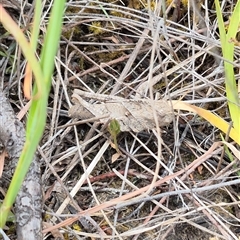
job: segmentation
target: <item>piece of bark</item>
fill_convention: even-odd
[[[38,160],[35,156],[27,174],[16,200],[15,205],[15,210],[17,230],[17,239],[20,240],[43,240],[42,231],[42,195],[41,184],[40,165]],[[4,94],[0,89],[0,140],[7,151],[8,152],[9,160],[6,167],[8,175],[12,175],[15,169],[21,153],[25,140],[25,130],[23,124],[17,119],[11,106],[8,99],[7,99]]]

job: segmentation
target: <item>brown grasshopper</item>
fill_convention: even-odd
[[[168,126],[172,121],[174,116],[171,107],[167,101],[163,100],[138,99],[134,100],[125,99],[120,97],[112,96],[101,94],[90,93],[75,89],[73,93],[72,97],[74,104],[69,110],[69,116],[73,118],[86,119],[95,117],[99,117],[99,121],[102,123],[105,123],[112,119],[116,119],[119,123],[121,131],[128,131],[139,132],[145,130],[152,129],[156,128],[156,123],[154,119],[154,114],[156,114],[159,127]],[[91,100],[95,100],[98,101],[93,103],[83,100],[87,98]]]

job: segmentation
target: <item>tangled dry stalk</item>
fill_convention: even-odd
[[[48,124],[39,151],[42,161],[42,187],[44,194],[44,216],[43,220],[45,239],[201,239],[208,239],[212,237],[219,239],[239,239],[240,234],[239,207],[239,159],[234,157],[231,162],[220,142],[220,132],[197,116],[187,112],[175,112],[175,119],[171,125],[160,129],[157,121],[155,129],[138,133],[131,132],[121,133],[118,137],[119,148],[122,154],[113,164],[111,159],[115,152],[106,124],[100,125],[97,118],[77,122],[69,118],[67,113],[72,104],[70,99],[74,89],[130,99],[135,97],[146,99],[184,100],[216,113],[224,118],[229,120],[224,87],[224,73],[217,27],[217,23],[212,1],[199,1],[198,5],[190,1],[186,7],[182,1],[175,1],[175,7],[171,4],[166,7],[166,16],[162,14],[160,1],[154,2],[154,10],[135,0],[120,2],[84,1],[68,1],[64,22],[63,33],[56,62],[56,71],[53,77],[52,92],[49,102],[49,113]],[[21,110],[28,103],[22,98],[21,81],[24,65],[19,48],[7,47],[14,43],[9,35],[2,38],[1,49],[8,54],[1,61],[1,72],[5,76],[1,84],[8,88],[15,107]],[[19,17],[22,28],[28,29],[31,17],[28,1],[23,1],[18,10],[9,7],[16,19]],[[43,34],[48,18],[49,1],[44,1],[45,14],[43,16],[41,29]],[[236,79],[240,79],[239,71],[240,47],[236,47],[235,55]],[[230,16],[233,5],[223,0],[225,16]],[[29,19],[23,12],[28,7]]]

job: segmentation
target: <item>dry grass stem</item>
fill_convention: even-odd
[[[44,227],[43,231],[47,240],[57,236],[61,239],[134,239],[177,239],[175,235],[179,234],[179,239],[209,239],[213,237],[221,239],[240,239],[239,182],[239,147],[233,142],[228,141],[227,146],[230,151],[224,150],[220,131],[197,115],[187,111],[173,111],[170,103],[164,115],[170,112],[175,116],[167,125],[159,118],[156,100],[172,101],[181,100],[206,109],[230,122],[224,82],[224,71],[215,10],[211,1],[116,1],[67,1],[61,40],[56,62],[49,102],[47,125],[39,148],[45,204],[43,214]],[[141,117],[152,115],[150,127],[135,131],[128,129],[121,132],[116,137],[119,150],[116,162],[112,160],[117,148],[108,129],[111,121],[109,113],[90,116],[83,120],[83,111],[75,112],[80,119],[73,119],[68,116],[68,111],[74,106],[73,97],[80,94],[88,107],[87,113],[100,112],[100,106],[106,106],[111,101],[118,101],[122,107],[127,102],[149,101],[150,111],[145,110]],[[12,105],[24,122],[29,102],[22,96],[22,81],[26,64],[12,38],[1,29],[0,53],[1,85],[8,90]],[[32,16],[31,5],[25,0],[14,5],[3,1],[28,37]],[[40,48],[48,21],[49,1],[43,1],[44,12],[41,21],[39,43]],[[222,11],[226,20],[230,17],[232,8],[236,1],[222,1]],[[236,45],[233,65],[235,69],[236,80],[240,81],[239,67],[240,47]],[[122,108],[122,115],[117,120],[130,119],[134,112],[126,108]],[[165,13],[162,7],[163,2],[168,2]],[[7,186],[6,180],[1,180],[2,188]]]

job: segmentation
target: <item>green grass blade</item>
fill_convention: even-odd
[[[42,50],[40,59],[41,65],[44,73],[45,79],[44,77],[44,82],[49,88],[51,83],[51,78],[54,67],[54,60],[56,53],[57,50],[59,46],[58,42],[56,42],[56,38],[60,40],[61,28],[62,24],[55,24],[62,19],[62,17],[64,9],[65,4],[65,0],[58,0],[54,2],[55,5],[52,10],[51,15],[51,16],[48,27],[48,31],[47,31],[44,43],[48,44],[44,44]]]
[[[39,36],[40,25],[41,17],[42,10],[41,9],[42,5],[41,0],[36,0],[35,4],[35,8],[33,24],[32,29],[31,40],[30,40],[32,48],[34,51],[36,50]]]
[[[227,61],[224,62],[225,76],[225,83],[226,91],[228,102],[229,109],[232,121],[233,121],[233,125],[237,132],[240,132],[240,101],[238,95],[237,87],[234,72],[233,65],[229,62],[233,62],[234,58],[234,43],[230,40],[235,38],[240,24],[240,1],[238,1],[232,14],[228,28],[227,33],[226,32],[220,7],[219,0],[215,0],[215,3],[219,27],[221,44],[222,48],[223,56]]]
[[[219,0],[215,0],[216,11],[217,15],[218,24],[220,33],[220,39],[221,43],[225,43],[226,39],[226,33],[223,19],[221,10],[219,2]],[[224,52],[224,49],[223,50]]]
[[[0,23],[1,21],[3,25],[6,30],[12,34],[17,41],[21,48],[24,55],[28,61],[35,76],[36,81],[41,81],[43,78],[43,76],[41,68],[35,55],[33,51],[31,51],[31,47],[29,43],[26,39],[22,31],[9,15],[1,5],[0,6],[0,13],[1,11],[0,18]]]
[[[237,87],[236,82],[234,75],[234,71],[233,66],[229,63],[225,62],[226,82],[226,87],[227,97],[229,101],[229,106],[231,117],[233,121],[233,124],[237,131],[240,132],[240,101],[238,95]],[[225,58],[231,61],[234,61],[234,44],[231,40],[236,38],[236,36],[238,29],[240,25],[240,1],[238,1],[232,14],[229,25],[226,37],[226,42],[225,42],[227,47],[225,53]]]
[[[46,110],[48,99],[49,92],[51,84],[51,76],[53,71],[54,65],[54,58],[58,47],[60,36],[62,24],[62,17],[64,10],[65,4],[65,0],[56,0],[54,1],[46,36],[41,56],[41,68],[38,62],[34,63],[39,67],[39,75],[35,76],[41,83],[41,97],[32,99],[32,104],[31,106],[27,123],[26,137],[26,141],[21,155],[15,172],[13,178],[11,182],[6,196],[0,210],[1,217],[0,220],[0,229],[4,226],[9,212],[11,207],[15,200],[22,183],[30,165],[39,142],[42,136],[44,130],[46,119]],[[31,62],[31,58],[28,58],[29,54],[25,54],[26,58],[31,63],[32,71],[36,66]],[[13,34],[17,41],[19,41],[19,36]],[[35,94],[38,90],[35,83],[34,92]],[[34,55],[34,53],[28,49],[29,52]],[[12,26],[9,26],[9,29],[12,30]],[[6,23],[7,26],[10,23]],[[20,44],[21,48],[23,46]]]

